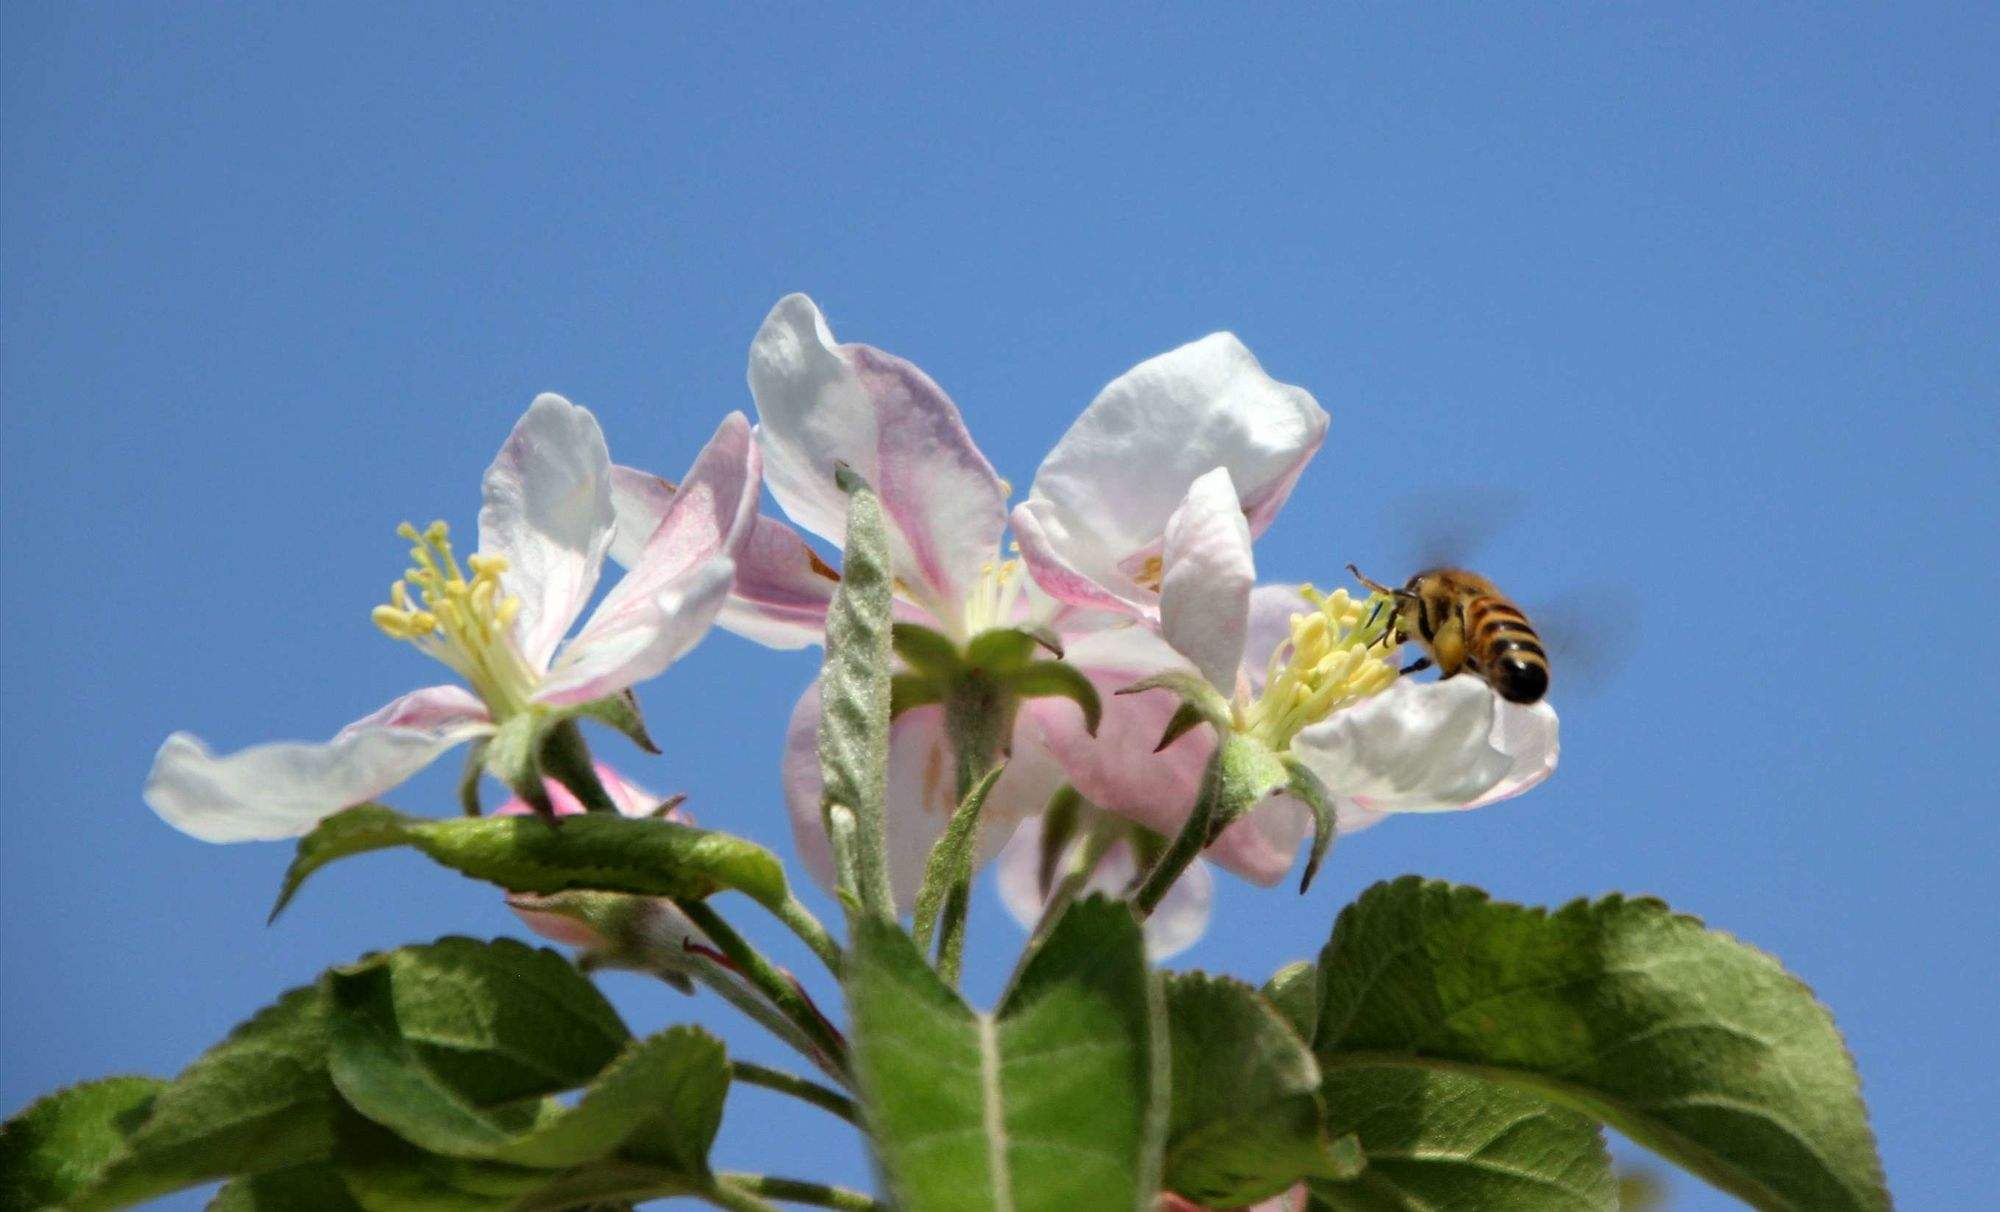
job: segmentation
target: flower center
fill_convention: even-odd
[[[1343,588],[1329,595],[1305,585],[1300,594],[1313,609],[1290,617],[1290,635],[1271,656],[1264,689],[1254,702],[1237,708],[1238,728],[1277,750],[1284,750],[1299,731],[1387,688],[1395,679],[1394,602],[1382,594],[1356,601]]]
[[[1023,566],[1018,557],[988,562],[982,566],[980,578],[967,594],[963,612],[965,635],[969,637],[993,628],[1012,626],[1018,622],[1015,616],[1022,588]]]
[[[411,543],[412,567],[390,589],[388,603],[375,607],[370,618],[389,638],[407,641],[457,672],[482,697],[497,720],[527,709],[537,677],[519,653],[510,630],[520,610],[520,599],[502,594],[501,575],[508,568],[505,558],[474,553],[465,560],[473,575],[468,581],[452,551],[446,523],[437,520],[421,533],[407,521],[396,532]]]

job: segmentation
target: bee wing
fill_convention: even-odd
[[[1393,550],[1411,552],[1417,557],[1411,571],[1445,567],[1464,567],[1471,563],[1478,551],[1512,526],[1526,511],[1528,497],[1522,491],[1497,485],[1454,485],[1434,487],[1400,496],[1392,506],[1388,528]]]
[[[1643,597],[1627,585],[1595,583],[1572,587],[1527,608],[1532,625],[1540,635],[1550,659],[1552,683],[1568,693],[1597,694],[1615,679],[1637,642]]]

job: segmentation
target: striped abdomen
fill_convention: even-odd
[[[1534,703],[1543,697],[1549,686],[1549,669],[1546,655],[1539,638],[1520,609],[1498,594],[1482,594],[1465,603],[1464,614],[1468,655],[1473,666],[1503,698],[1516,703]]]

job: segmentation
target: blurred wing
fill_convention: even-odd
[[[1386,530],[1393,550],[1411,552],[1416,560],[1410,570],[1468,566],[1478,551],[1514,524],[1526,512],[1526,493],[1497,485],[1437,486],[1398,496],[1392,505]]]
[[[1548,600],[1524,607],[1549,654],[1553,694],[1597,694],[1613,681],[1637,644],[1643,598],[1629,587],[1615,584],[1590,584],[1566,589]]]

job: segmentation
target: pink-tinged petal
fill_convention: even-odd
[[[1296,860],[1302,841],[1310,829],[1310,811],[1304,803],[1286,794],[1269,796],[1240,819],[1229,825],[1205,853],[1211,860],[1252,883],[1268,887],[1283,879]]]
[[[1159,962],[1185,950],[1203,935],[1210,917],[1213,895],[1213,876],[1207,864],[1198,858],[1166,895],[1143,926],[1148,957]],[[1046,902],[1039,887],[1042,822],[1039,816],[1025,820],[996,860],[997,889],[1008,912],[1025,929],[1032,931],[1041,917]],[[1107,851],[1086,885],[1086,891],[1120,895],[1137,873],[1130,845],[1120,841]],[[1074,842],[1064,862],[1074,856]]]
[[[144,801],[169,824],[203,841],[220,842],[278,839],[302,835],[328,815],[388,792],[451,748],[491,728],[482,705],[453,687],[437,687],[408,696],[351,725],[327,743],[282,742],[258,745],[224,756],[214,755],[200,740],[184,732],[170,736],[158,752],[144,789]]]
[[[652,817],[662,802],[662,798],[628,781],[615,768],[598,761],[593,766],[601,784],[623,816],[638,818]],[[544,787],[556,816],[579,815],[587,810],[571,791],[554,778],[544,777]],[[535,810],[517,795],[502,804],[493,814],[502,816],[523,815]],[[687,814],[676,806],[660,818],[685,824],[692,823]]]
[[[1234,695],[1244,655],[1250,598],[1256,579],[1249,532],[1227,469],[1218,468],[1197,478],[1168,522],[1164,540],[1160,605],[1161,631],[1168,643],[1185,656],[1225,696]]]
[[[616,613],[597,621],[562,652],[553,670],[534,695],[537,702],[557,706],[586,703],[624,690],[658,675],[687,653],[708,633],[726,600],[735,575],[733,561],[722,555],[681,574],[651,597],[622,603]]]
[[[1097,806],[1169,836],[1177,832],[1195,802],[1202,775],[1214,747],[1213,735],[1205,726],[1193,730],[1156,755],[1155,749],[1179,701],[1166,690],[1119,696],[1116,692],[1157,670],[1105,669],[1079,663],[1099,693],[1104,711],[1095,738],[1085,733],[1075,706],[1060,699],[1032,699],[1022,705],[1021,715],[1038,729],[1039,738],[1080,793]]]
[[[616,692],[662,672],[704,636],[718,614],[736,576],[733,555],[744,546],[754,520],[761,459],[744,415],[732,412],[700,453],[632,566],[556,660],[536,699],[557,704],[582,702]]]
[[[796,649],[823,642],[826,612],[840,576],[789,525],[758,513],[736,557],[736,581],[716,623],[722,628],[774,649]],[[629,567],[662,520],[674,495],[674,487],[662,478],[624,467],[613,467],[613,499],[618,518],[617,536],[609,553],[615,562]]]
[[[1467,807],[1479,808],[1519,795],[1542,782],[1554,772],[1559,756],[1559,722],[1553,707],[1545,701],[1526,706],[1497,699],[1495,724],[1489,743],[1510,757],[1509,771],[1491,789]]]
[[[485,474],[479,524],[479,551],[508,560],[503,587],[522,602],[514,633],[521,652],[533,668],[542,669],[594,590],[613,531],[608,449],[593,414],[554,394],[539,395],[518,423]]]
[[[907,711],[892,724],[887,789],[887,841],[892,887],[900,910],[913,907],[931,847],[942,832],[957,801],[954,757],[944,733],[941,708],[929,707]],[[821,711],[817,681],[799,699],[788,726],[781,776],[798,852],[807,870],[823,887],[832,888],[834,869],[822,817],[817,735]],[[1061,781],[1061,773],[1018,727],[1011,758],[982,810],[980,843],[974,869],[992,859],[1024,817],[1042,810]]]
[[[1372,813],[1446,811],[1476,807],[1527,789],[1553,769],[1556,743],[1554,712],[1502,715],[1502,702],[1485,683],[1470,675],[1429,682],[1402,679],[1380,694],[1304,730],[1293,740],[1292,751],[1310,766],[1331,791]]]
[[[843,542],[847,501],[834,482],[837,464],[845,463],[868,480],[879,495],[892,529],[892,556],[900,579],[949,625],[956,625],[958,608],[983,566],[994,560],[1006,521],[1005,486],[972,440],[955,405],[919,368],[869,346],[836,343],[819,309],[806,296],[794,294],[777,303],[750,348],[749,381],[758,410],[768,485],[787,514],[803,528],[838,545]]]
[[[1144,556],[1157,551],[1166,523],[1195,479],[1219,466],[1229,470],[1253,536],[1267,528],[1326,435],[1328,417],[1305,390],[1273,381],[1244,346],[1229,334],[1214,334],[1141,364],[1106,387],[1051,452],[1014,519],[1024,558],[1039,583],[1060,600],[1103,606],[1107,597],[1142,613],[1152,595]]]

